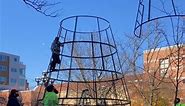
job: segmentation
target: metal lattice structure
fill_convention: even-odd
[[[40,86],[38,93],[37,101],[39,102],[43,99],[45,92],[44,85],[52,83],[56,87],[59,92],[58,97],[59,95],[59,105],[71,105],[69,106],[78,105],[86,105],[90,106],[101,105],[107,106],[111,105],[111,106],[115,105],[128,106],[131,104],[126,83],[123,74],[123,72],[118,55],[118,50],[117,50],[114,38],[110,24],[108,21],[100,17],[92,16],[86,16],[82,15],[80,16],[74,16],[63,19],[60,24],[60,28],[57,36],[62,44],[60,55],[61,63],[56,65],[56,69],[52,71],[48,68],[47,72],[44,73],[43,82]]]
[[[184,5],[185,0],[139,0],[139,3],[137,13],[135,25],[134,29],[134,33],[137,37],[141,37],[144,29],[145,31],[148,23],[156,21],[163,21],[163,23],[165,19],[166,23],[175,23],[174,19],[175,20],[179,20],[178,19],[184,20],[185,14],[185,9],[183,3]]]
[[[180,91],[181,76],[183,72],[183,68],[180,68],[182,64],[182,55],[185,42],[185,5],[184,7],[185,0],[138,0],[139,2],[136,19],[134,30],[135,37],[139,37],[138,42],[139,48],[138,46],[138,51],[143,51],[144,50],[148,51],[144,53],[146,63],[143,64],[148,68],[144,68],[144,70],[152,81],[149,82],[149,85],[152,86],[151,89],[147,91],[154,93],[151,95],[164,95],[164,91],[163,93],[159,85],[161,85],[165,83],[173,83],[174,86],[171,86],[170,89],[172,95],[170,97],[168,94],[167,98],[174,98],[174,100],[178,97],[180,97],[181,89]],[[168,59],[168,69],[167,67],[164,72],[162,65],[163,59]],[[154,101],[149,101],[150,106],[151,105],[155,105],[152,103],[156,103],[158,96],[154,97],[149,97],[150,100],[156,100]],[[160,92],[156,94],[153,91],[153,87],[159,89],[155,91]],[[160,78],[156,77],[157,74],[152,74],[154,73],[159,73]],[[159,63],[159,67],[153,65],[157,63],[158,65]],[[174,70],[171,70],[170,66],[174,68]],[[157,56],[154,56],[156,52]],[[173,65],[174,62],[177,65]],[[164,52],[165,55],[161,54]],[[174,106],[177,104],[175,103],[174,102]],[[171,58],[176,58],[174,59]],[[167,90],[169,89],[164,89]]]

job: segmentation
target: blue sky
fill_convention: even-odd
[[[34,78],[41,75],[42,71],[46,69],[48,65],[51,55],[50,46],[53,40],[56,35],[59,28],[59,22],[64,18],[69,16],[80,15],[92,15],[102,17],[106,19],[110,22],[117,42],[124,41],[125,37],[124,36],[125,33],[132,33],[133,31],[135,20],[138,2],[138,0],[79,0],[61,0],[61,4],[57,7],[62,9],[59,17],[55,18],[47,17],[35,11],[35,10],[24,4],[23,0],[1,0],[0,3],[0,51],[18,55],[21,57],[21,61],[26,65],[26,76],[32,88],[37,84],[34,82]]]

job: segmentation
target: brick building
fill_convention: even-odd
[[[180,45],[179,47],[175,46],[166,47],[158,48],[150,50],[148,50],[144,51],[144,67],[145,71],[143,72],[147,72],[151,73],[157,71],[157,73],[159,77],[163,77],[167,78],[176,79],[177,76],[179,76],[181,81],[182,80],[185,79],[185,45]],[[177,71],[179,71],[179,75],[177,75]]]
[[[161,95],[166,95],[166,97],[174,98],[175,90],[177,88],[175,88],[178,84],[178,95],[176,96],[180,97],[185,103],[185,46],[183,43],[182,45],[176,46],[171,46],[153,49],[144,51],[144,73],[151,78],[154,78],[156,81],[158,85],[157,87],[161,89]],[[171,92],[171,95],[169,95],[169,92]],[[165,93],[167,94],[164,94]]]
[[[12,89],[14,88],[19,90],[23,90],[27,89],[27,85],[28,85],[25,75],[26,67],[26,65],[22,64],[24,63],[20,61],[20,56],[15,55],[3,52],[0,52],[0,90],[5,90]]]
[[[143,64],[144,68],[143,69],[143,73],[132,75],[127,75],[126,78],[129,91],[132,101],[136,101],[136,102],[140,101],[140,106],[143,106],[145,100],[142,100],[141,97],[145,97],[142,99],[148,99],[148,102],[152,101],[150,99],[152,98],[157,100],[152,100],[156,102],[154,103],[161,102],[156,105],[162,104],[160,103],[165,101],[167,105],[172,104],[174,99],[175,91],[178,82],[178,97],[182,99],[181,100],[184,104],[185,102],[185,45],[180,45],[179,47],[175,46],[173,46],[158,48],[144,51],[144,55]]]
[[[131,74],[126,76],[127,83],[129,91],[132,101],[132,106],[133,102],[137,104],[133,106],[144,106],[143,105],[145,101],[150,102],[152,98],[157,100],[152,100],[159,106],[161,104],[165,102],[166,106],[172,104],[174,99],[175,91],[178,82],[178,96],[184,104],[185,102],[185,45],[181,45],[179,46],[172,46],[153,49],[144,51],[143,60],[143,64],[144,68],[142,73],[135,73],[135,75]]]

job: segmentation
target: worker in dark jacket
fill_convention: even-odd
[[[52,60],[50,66],[50,70],[54,71],[52,70],[54,70],[57,63],[60,64],[61,60],[60,59],[60,47],[62,46],[59,40],[59,37],[56,37],[51,46],[52,56]]]
[[[19,96],[18,91],[16,89],[12,89],[9,95],[8,100],[7,106],[21,106],[20,102],[17,97]]]

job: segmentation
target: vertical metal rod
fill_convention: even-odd
[[[97,17],[98,31],[98,33],[100,41],[100,49],[101,53],[102,65],[104,71],[105,69],[104,58],[103,55],[104,57],[103,52],[102,45],[101,32],[99,31],[101,31],[99,22],[99,18]],[[96,105],[97,103],[97,97],[96,99]]]
[[[101,35],[99,22],[99,18],[97,18],[98,28],[99,37],[100,41],[100,48],[101,52],[102,62],[103,70],[105,70],[104,57],[103,58],[104,54],[103,56],[102,42]]]
[[[139,0],[139,5],[137,10],[137,16],[136,16],[135,28],[134,28],[134,31],[136,36],[139,37],[141,36],[141,32],[142,32],[143,13],[144,14],[144,5],[142,4],[143,0]],[[139,36],[137,36],[137,34],[136,34],[136,28],[137,26],[141,26],[139,29]],[[138,18],[139,18],[139,12],[141,16],[140,17],[142,18],[138,21]],[[140,11],[140,8],[142,8],[142,12]],[[139,25],[137,25],[138,23]],[[142,6],[142,7],[141,6]]]
[[[37,101],[36,105],[38,106],[39,101],[38,100],[39,100],[39,96],[41,92],[42,86],[44,85],[43,82],[40,86],[39,92],[37,98]],[[41,101],[44,97],[44,94],[41,99]],[[44,92],[45,94],[45,91]]]
[[[177,15],[174,2],[175,1],[171,0],[172,6],[173,6],[174,14]]]
[[[48,81],[44,82],[44,87],[46,82],[47,86],[49,85],[47,84],[49,84],[52,72],[50,72],[47,78],[47,80]],[[44,94],[43,98],[44,98],[46,93],[46,89],[44,90]]]
[[[102,62],[103,70],[105,70],[104,57],[103,58],[104,54],[103,56],[102,42],[101,35],[99,22],[99,18],[97,18],[98,28],[99,37],[100,41],[100,48],[101,52]]]
[[[123,71],[121,63],[118,52],[116,52],[118,58],[118,62],[122,73],[123,74]],[[115,41],[111,27],[110,28],[110,29],[113,41],[116,48],[117,51],[117,45],[116,47]],[[124,82],[125,87],[124,88],[127,93],[128,91],[128,90],[124,76],[123,75]],[[130,100],[130,97],[128,92],[128,95],[126,95],[129,100]]]
[[[126,83],[124,76],[122,79],[121,77],[121,82],[123,86],[125,95],[126,95],[126,99],[129,100],[131,99],[127,97],[129,97],[129,96],[127,92],[125,91],[127,91],[126,87],[128,86],[125,85]],[[124,82],[123,80],[124,78]]]
[[[74,44],[76,32],[77,25],[78,17],[77,15],[75,21],[75,26],[73,34],[73,38],[72,45],[71,56],[70,65],[69,74],[67,86],[66,99],[68,96],[69,88],[69,84],[71,77],[71,71],[73,59],[72,56],[73,56]]]
[[[61,91],[62,93],[61,89],[62,91],[62,85],[63,81],[61,81],[60,87],[59,92],[60,90],[59,95],[59,99],[61,96]],[[62,99],[62,103],[63,105],[63,101]]]
[[[150,17],[151,13],[150,15],[151,9],[151,0],[149,0],[149,4],[148,7],[149,5],[148,9],[149,7],[148,12],[148,20],[150,20]]]
[[[113,86],[116,99],[118,99],[117,96],[117,92],[115,84],[114,80],[115,81],[113,74],[113,72],[111,72],[112,76],[113,82],[112,81]],[[117,80],[118,78],[116,73],[116,69],[115,62],[113,56],[112,54],[111,56],[113,66],[116,76]],[[109,38],[107,30],[106,31],[106,35],[108,43],[111,44],[109,40]],[[111,47],[109,45],[109,50],[111,55],[112,53],[113,53]]]
[[[78,97],[78,82],[76,83],[77,85],[77,96],[76,103],[78,106],[78,100],[79,102]]]
[[[65,30],[64,42],[63,43],[65,42],[67,33],[67,30]],[[63,55],[64,47],[62,47],[62,50],[60,55],[61,55]],[[60,70],[58,70],[57,75],[57,79],[59,76],[59,74]],[[64,56],[61,56],[61,60],[60,58],[62,64],[62,60],[63,58],[62,57]],[[60,63],[59,67],[60,69],[61,65]],[[64,46],[64,45],[63,44],[63,46]]]
[[[141,22],[140,26],[141,25],[139,33],[140,36],[139,37],[141,36],[142,32],[142,26],[144,14],[144,5],[142,4],[141,3],[142,7],[142,12],[141,16],[141,20],[140,24]]]
[[[138,17],[139,13],[140,6],[140,2],[139,0],[139,4],[136,16],[135,26],[134,31],[138,23],[138,20],[137,20],[139,16]]]
[[[62,23],[60,23],[60,25],[57,35],[57,37],[60,37],[62,30]]]
[[[93,71],[93,92],[95,92],[95,96],[97,99],[97,88],[96,79],[96,75],[94,74],[96,74],[95,70],[91,70]],[[94,56],[95,52],[94,54],[94,45],[93,41],[94,41],[92,32],[91,34],[92,48],[92,57],[93,61],[92,59],[93,63],[93,68],[96,68],[95,60],[93,59],[95,59]]]

